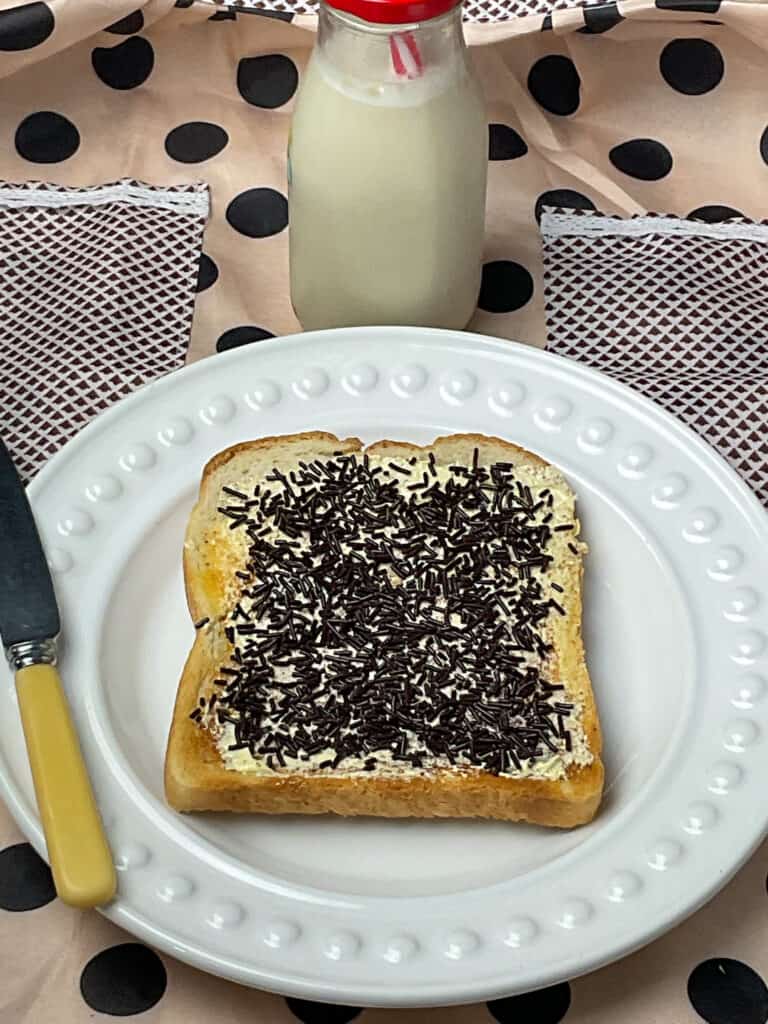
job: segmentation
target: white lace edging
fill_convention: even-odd
[[[207,186],[196,186],[196,191],[178,191],[168,188],[144,186],[130,182],[120,182],[112,185],[69,188],[32,183],[24,186],[0,188],[0,209],[39,208],[61,208],[81,206],[100,206],[118,202],[137,207],[160,208],[207,218],[211,209]]]
[[[768,225],[740,223],[712,223],[668,217],[647,217],[643,216],[627,219],[598,216],[587,216],[562,213],[551,213],[544,211],[541,217],[541,232],[544,239],[567,236],[594,237],[610,236],[639,237],[653,234],[683,237],[695,236],[713,239],[750,241],[764,243],[768,242]]]

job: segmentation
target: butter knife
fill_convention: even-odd
[[[52,580],[26,493],[5,445],[0,438],[0,633],[15,679],[19,706],[36,796],[57,894],[65,903],[78,907],[92,907],[109,901],[115,894],[117,877],[56,664],[60,621]]]

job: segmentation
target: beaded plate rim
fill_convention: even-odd
[[[760,581],[768,578],[768,516],[746,486],[700,438],[650,401],[590,369],[526,346],[469,334],[405,328],[359,328],[269,340],[212,357],[146,386],[101,415],[50,461],[29,488],[65,608],[71,600],[79,561],[98,557],[98,545],[125,503],[146,493],[135,483],[165,466],[169,477],[198,443],[206,449],[223,447],[216,435],[243,420],[254,434],[279,433],[283,409],[301,418],[376,401],[404,419],[429,413],[440,423],[480,417],[489,432],[508,433],[517,416],[547,444],[567,445],[571,458],[593,464],[607,456],[615,485],[644,506],[678,546],[719,608],[718,629],[732,681],[707,728],[716,735],[676,793],[670,809],[644,825],[638,847],[619,839],[599,848],[591,871],[559,881],[551,905],[538,914],[527,896],[516,909],[493,912],[491,901],[469,893],[454,911],[442,897],[366,901],[371,920],[345,912],[330,898],[318,912],[260,891],[258,907],[221,858],[218,867],[202,858],[185,864],[173,838],[115,766],[96,781],[122,884],[120,898],[103,912],[114,921],[157,947],[210,972],[281,993],[367,1005],[428,1005],[475,1001],[555,983],[615,960],[672,927],[717,891],[756,848],[768,826],[768,809],[757,769],[768,722],[766,599]],[[19,780],[19,747],[10,748],[8,714],[0,730],[0,789],[20,827],[41,854],[45,853],[38,819]],[[110,750],[97,695],[71,693],[86,753],[93,759]],[[52,518],[49,503],[61,492],[68,496]],[[132,797],[129,828],[119,799]]]

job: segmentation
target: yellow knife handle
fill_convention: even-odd
[[[49,859],[57,892],[64,903],[81,908],[96,906],[108,902],[116,892],[115,869],[58,672],[52,664],[37,664],[19,669],[16,674],[17,694],[39,811],[45,835]]]

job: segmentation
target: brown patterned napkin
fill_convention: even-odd
[[[624,219],[581,210],[544,211],[541,222],[548,343],[550,351],[584,361],[630,385],[667,408],[710,442],[750,484],[764,504],[768,504],[768,447],[765,434],[768,411],[768,224],[751,222],[722,207],[709,207],[699,213],[703,219],[650,215]]]
[[[208,187],[197,184],[160,188],[125,180],[97,187],[71,188],[41,183],[0,184],[0,428],[23,478],[30,478],[44,462],[95,415],[138,386],[183,363],[189,339],[204,225],[209,211]]]

